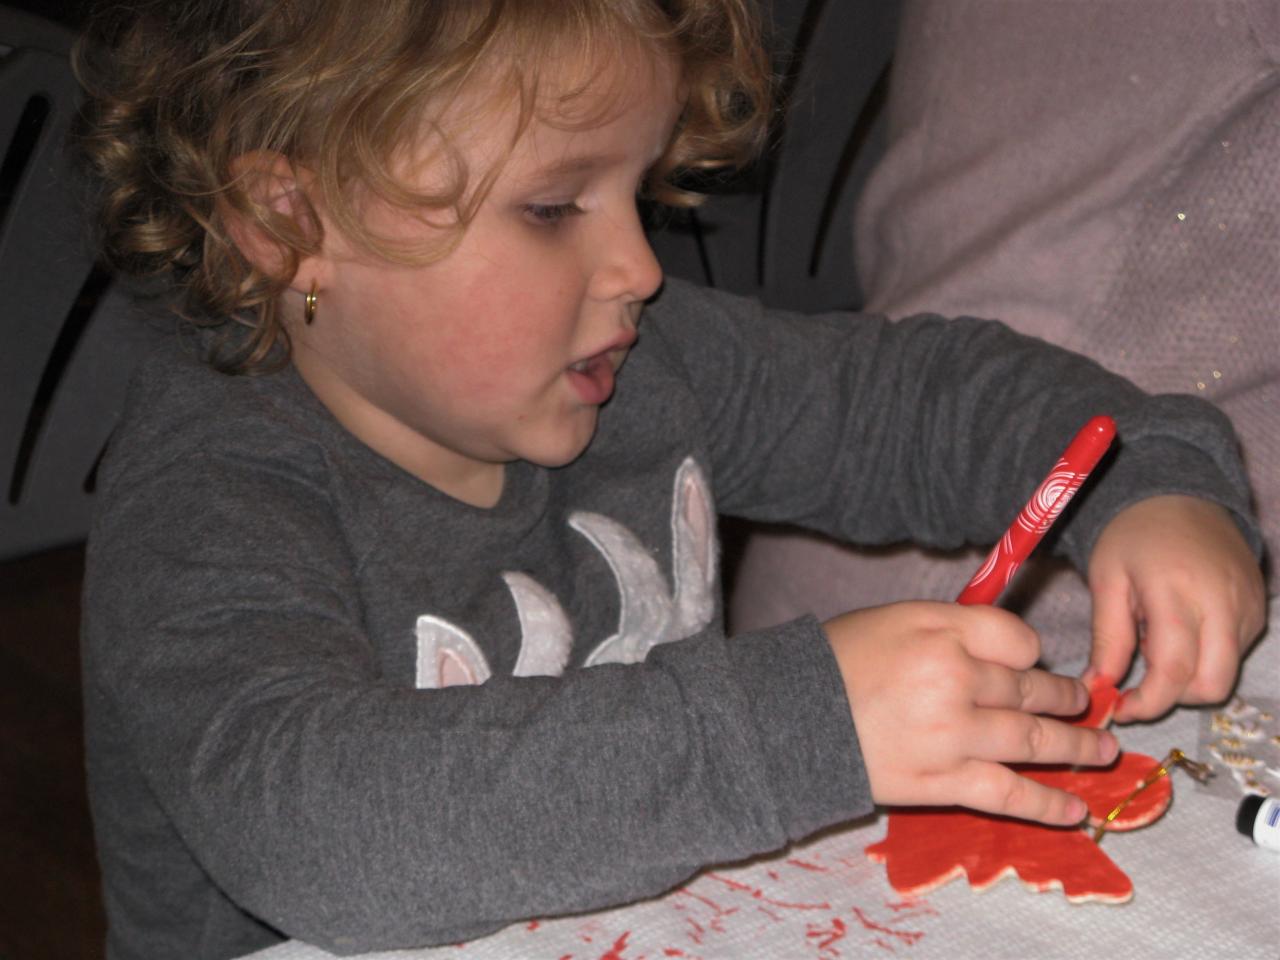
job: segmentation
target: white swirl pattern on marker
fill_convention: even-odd
[[[991,550],[981,567],[970,580],[970,585],[976,585],[988,579],[994,571],[1004,548],[1003,538]]]
[[[1043,481],[1017,517],[1017,526],[1028,533],[1043,534],[1048,530],[1065,508],[1084,481],[1086,475],[1067,469],[1067,461],[1063,459],[1058,461],[1050,475]],[[1001,560],[1012,556],[1013,550],[1011,531],[1007,531],[988,555],[979,570],[968,583],[971,587],[986,581],[996,572]],[[1008,585],[1021,564],[1008,564],[1005,569],[1004,586]]]
[[[984,582],[994,574],[1001,562],[1011,556],[1013,552],[1013,546],[1010,534],[1006,532],[991,551],[978,571],[970,580],[968,586],[973,587]],[[1018,568],[1019,564],[1009,564],[1006,570],[1004,582],[1006,586]]]
[[[1012,557],[1014,552],[1011,533],[1007,532],[1002,537],[1000,543],[1000,547],[1006,557]],[[1006,564],[1004,586],[1007,586],[1019,568],[1021,563],[1010,563]]]
[[[1060,460],[1018,516],[1018,525],[1030,533],[1045,533],[1070,501],[1084,480],[1084,475],[1065,468],[1069,465],[1065,460]]]

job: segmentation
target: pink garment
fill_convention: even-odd
[[[860,202],[856,226],[857,261],[871,310],[899,317],[920,312],[997,317],[1020,329],[1089,355],[1152,392],[1190,392],[1214,401],[1232,418],[1242,441],[1270,554],[1280,548],[1280,91],[1280,5],[1272,0],[1071,0],[906,0],[890,98],[890,143]],[[738,630],[812,611],[821,616],[904,598],[953,599],[986,551],[943,560],[911,550],[857,552],[793,534],[757,535],[746,549],[730,609]],[[1040,630],[1049,662],[1082,656],[1088,641],[1089,601],[1082,579],[1061,564],[1043,562],[1022,572],[1014,592],[1036,595],[1021,611]]]

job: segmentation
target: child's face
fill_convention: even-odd
[[[426,267],[406,267],[352,252],[335,229],[328,228],[324,253],[303,266],[298,286],[317,280],[320,300],[315,324],[293,330],[295,363],[314,392],[350,431],[381,454],[439,489],[472,504],[492,505],[502,490],[503,464],[516,458],[547,466],[563,465],[581,454],[594,434],[600,405],[613,393],[614,377],[634,340],[642,304],[660,285],[661,273],[638,218],[635,195],[648,169],[664,150],[680,109],[675,71],[668,63],[618,65],[630,87],[620,103],[592,129],[560,129],[537,118],[521,138],[455,250]],[[484,171],[509,140],[515,110],[485,117],[459,145],[472,174]],[[370,225],[386,235],[421,236],[435,228],[384,205],[369,210]]]

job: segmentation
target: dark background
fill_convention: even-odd
[[[105,930],[84,782],[77,637],[79,585],[83,569],[83,549],[75,545],[0,565],[0,960],[101,960]],[[0,0],[3,5],[75,28],[82,22],[91,0]]]
[[[74,26],[79,23],[92,0],[4,0],[4,5]]]

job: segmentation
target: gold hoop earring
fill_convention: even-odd
[[[304,321],[307,326],[312,325],[315,319],[318,303],[318,292],[316,283],[314,279],[310,290],[305,298],[304,315]]]

